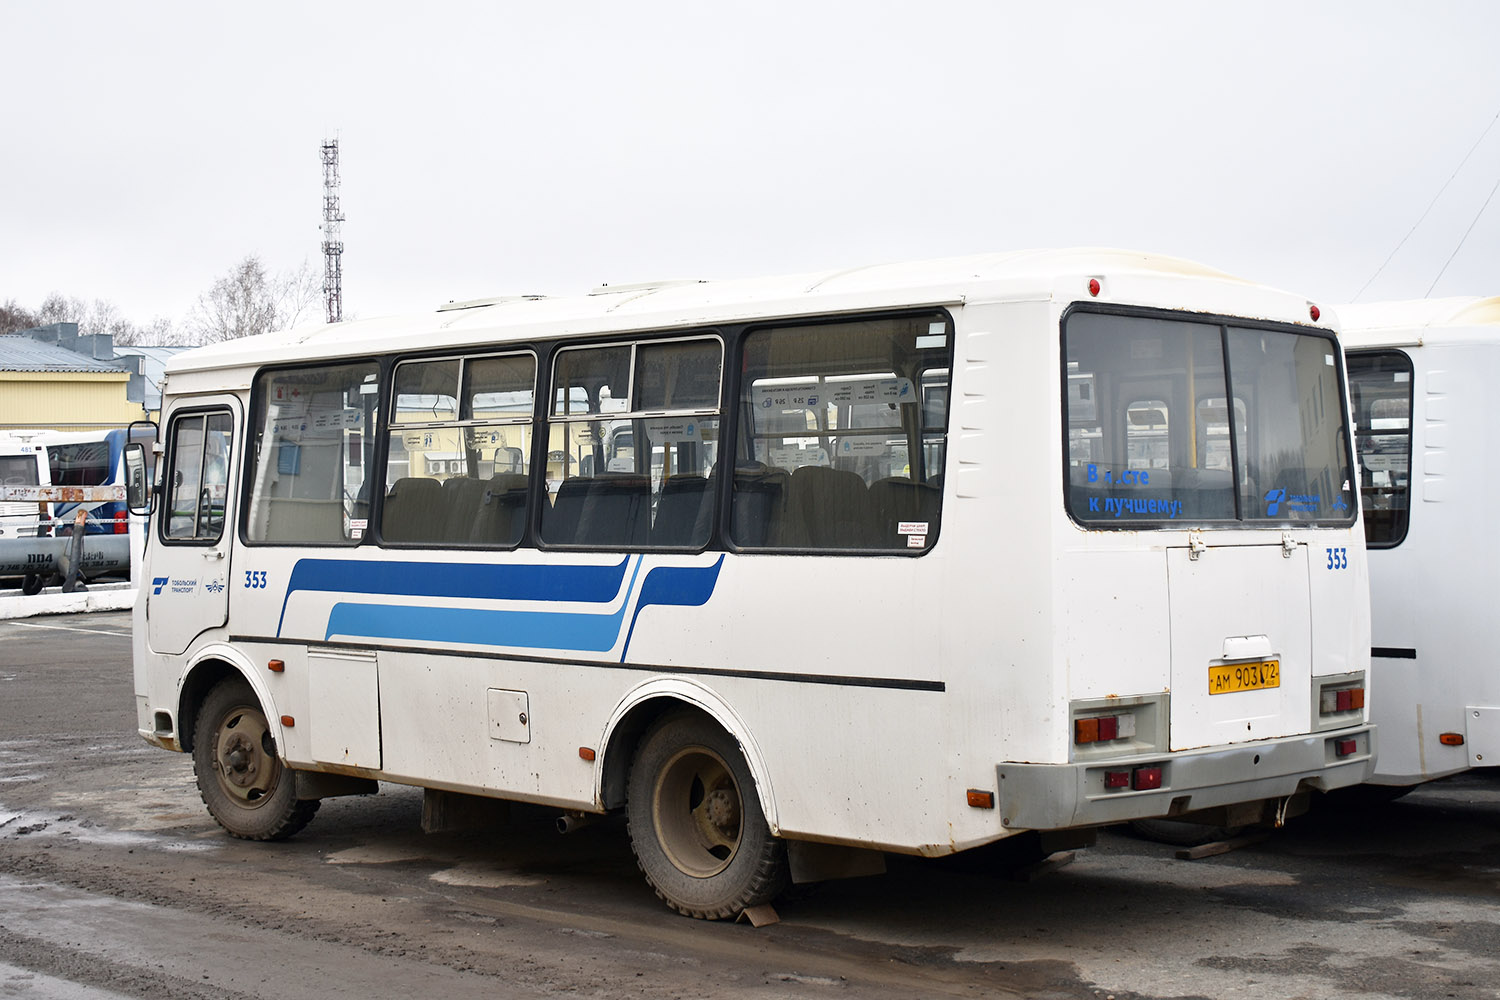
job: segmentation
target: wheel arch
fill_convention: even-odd
[[[633,688],[617,706],[604,731],[600,766],[596,768],[595,798],[606,810],[624,806],[629,773],[636,749],[645,734],[659,718],[676,710],[694,711],[712,721],[730,735],[738,744],[755,783],[758,800],[772,834],[780,834],[772,782],[764,757],[744,721],[717,692],[698,682],[679,678],[655,678]]]
[[[249,685],[265,712],[267,721],[279,746],[281,737],[279,718],[268,692],[258,680],[252,666],[239,652],[228,646],[216,644],[205,648],[195,655],[183,677],[178,695],[177,720],[177,735],[179,744],[184,752],[192,753],[199,710],[208,694],[217,684],[226,679],[237,677]]]

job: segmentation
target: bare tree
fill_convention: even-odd
[[[188,333],[196,343],[212,343],[265,333],[295,325],[321,293],[318,279],[305,259],[300,268],[269,275],[256,254],[249,254],[230,273],[216,280],[210,290],[202,294],[188,320]]]
[[[7,299],[0,306],[0,335],[12,334],[18,331],[32,328],[40,324],[36,313],[23,307],[15,299]]]

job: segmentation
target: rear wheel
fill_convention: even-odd
[[[292,836],[306,826],[318,809],[318,800],[297,800],[292,772],[281,764],[268,722],[251,688],[242,679],[223,680],[210,691],[199,712],[193,752],[195,774],[201,797],[217,822],[232,836],[255,840],[280,840]]]
[[[682,914],[708,919],[735,918],[746,908],[769,902],[789,884],[785,844],[770,834],[747,764],[734,738],[709,720],[696,714],[674,714],[658,722],[643,740],[633,763],[629,781],[627,812],[632,847],[641,870],[660,898]]]

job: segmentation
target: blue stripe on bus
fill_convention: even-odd
[[[337,636],[364,639],[384,639],[423,643],[443,643],[551,650],[609,651],[617,644],[630,602],[627,598],[613,615],[578,612],[521,611],[475,608],[451,608],[341,602],[332,608],[324,637],[325,641]],[[724,555],[708,567],[658,567],[650,571],[643,582],[620,657],[624,663],[638,616],[647,605],[693,607],[704,605],[713,596]],[[634,590],[644,556],[638,557],[627,592]]]
[[[656,567],[648,573],[644,582],[621,656],[621,662],[625,661],[637,619],[642,609],[650,605],[695,607],[707,603],[713,593],[725,557],[721,554],[718,560],[710,567]]]
[[[291,595],[297,591],[311,591],[392,596],[483,599],[583,603],[609,603],[618,597],[629,559],[627,555],[615,566],[569,566],[387,561],[311,558],[297,560],[290,578],[276,633],[279,637]]]
[[[363,638],[379,638],[428,643],[449,643],[541,649],[564,649],[600,652],[611,650],[619,638],[621,626],[629,603],[628,598],[613,615],[570,612],[514,611],[471,608],[414,607],[402,605],[339,603],[332,608],[324,638],[329,639],[336,635]],[[632,590],[644,557],[638,557],[630,585]],[[622,575],[628,557],[621,563]]]

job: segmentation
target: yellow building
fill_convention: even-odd
[[[113,346],[110,337],[78,337],[74,324],[57,324],[60,328],[72,327],[72,348],[32,336],[34,332],[0,337],[0,432],[19,429],[85,430],[119,428],[149,416],[142,402],[129,400],[132,373],[112,362]],[[106,358],[94,357],[102,349]],[[62,330],[65,344],[69,330]]]

